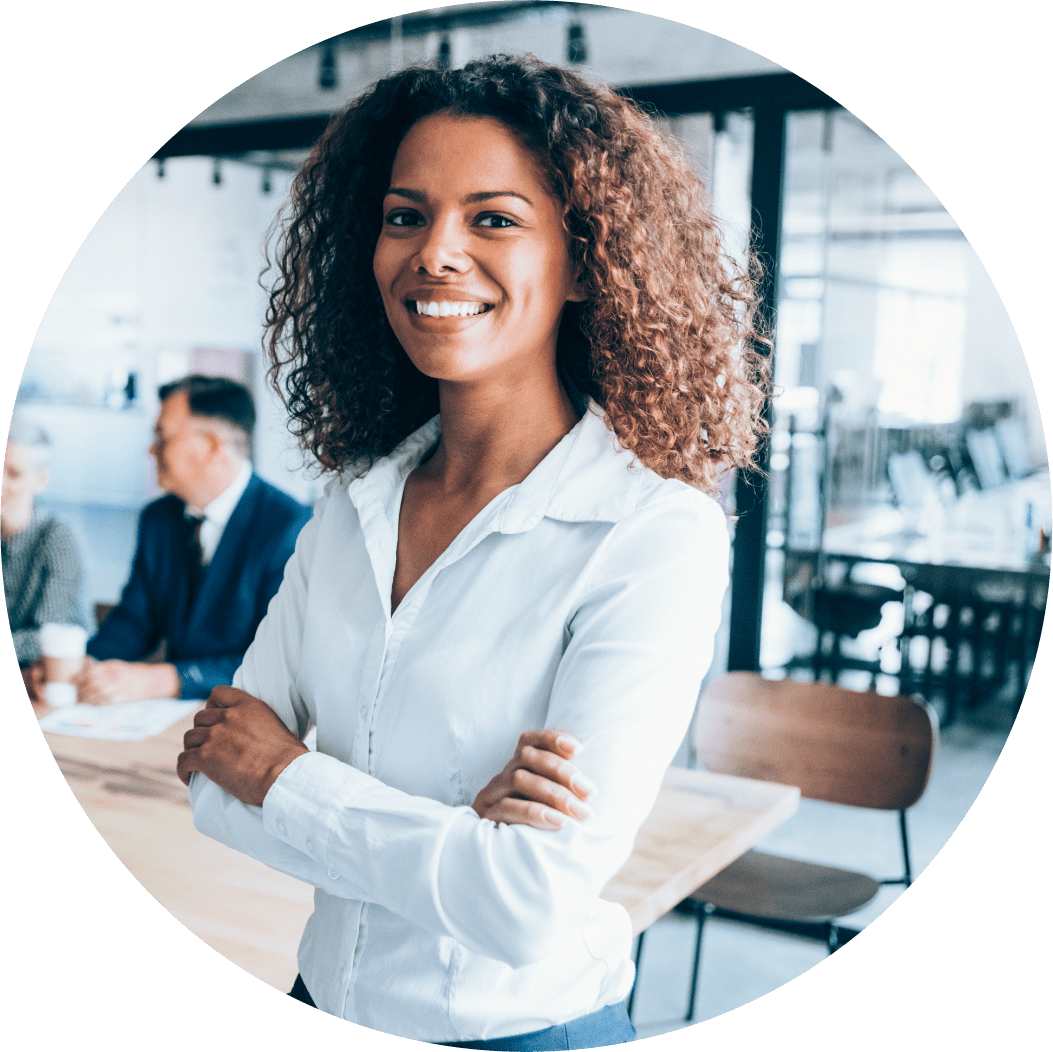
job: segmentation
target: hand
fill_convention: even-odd
[[[307,749],[265,702],[237,688],[221,686],[213,689],[206,706],[195,715],[194,725],[184,736],[184,750],[177,759],[177,772],[183,783],[189,785],[191,771],[198,771],[245,804],[261,806],[268,791],[283,769]]]
[[[180,678],[174,665],[162,663],[127,662],[115,659],[98,661],[86,656],[83,668],[71,681],[77,689],[79,702],[95,705],[104,705],[167,697],[179,697],[181,690]]]
[[[44,676],[42,663],[37,661],[21,669],[24,684],[31,703],[44,703]]]
[[[570,735],[554,730],[538,730],[522,733],[511,761],[477,796],[472,806],[480,817],[508,824],[525,824],[541,830],[559,829],[564,825],[564,815],[584,821],[592,812],[583,804],[596,788],[569,760],[583,749],[582,744]]]

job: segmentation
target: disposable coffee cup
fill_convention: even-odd
[[[76,703],[77,693],[71,681],[83,666],[88,635],[85,629],[78,625],[70,624],[47,623],[40,627],[40,641],[45,682],[44,692],[45,702],[55,707],[63,707]]]
[[[47,704],[54,708],[68,707],[77,703],[78,698],[77,689],[72,683],[62,682],[49,682],[44,685],[44,699]]]

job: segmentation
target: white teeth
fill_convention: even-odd
[[[472,303],[467,302],[433,301],[429,302],[415,301],[417,314],[435,317],[457,316],[464,317],[477,315],[484,312],[485,304],[476,302]]]

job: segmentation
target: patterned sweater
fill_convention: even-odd
[[[9,623],[19,664],[26,665],[40,658],[39,627],[48,622],[80,624],[90,631],[91,627],[81,604],[82,570],[80,553],[72,530],[63,522],[35,508],[30,521],[25,529],[0,542],[3,579]]]

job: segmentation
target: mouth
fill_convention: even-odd
[[[405,305],[410,312],[419,315],[437,318],[452,317],[474,317],[488,312],[493,309],[493,305],[488,303],[475,301],[432,301],[406,300]]]

